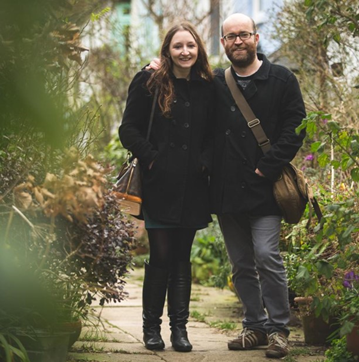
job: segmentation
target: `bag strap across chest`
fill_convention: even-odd
[[[267,137],[260,123],[260,121],[254,114],[251,108],[242,93],[239,89],[233,76],[231,71],[231,67],[228,67],[225,71],[225,78],[226,82],[237,105],[239,109],[242,113],[246,121],[248,126],[251,130],[258,143],[258,145],[262,150],[264,154],[269,150],[271,146],[270,141]],[[309,218],[307,226],[308,227],[311,221],[312,209],[313,207],[317,216],[319,221],[320,221],[322,217],[322,213],[319,205],[316,199],[313,195],[312,190],[303,176],[303,181],[305,184],[301,186],[301,190],[305,195],[305,197],[308,201],[309,205]],[[294,169],[296,168],[292,165],[291,165]]]
[[[258,143],[258,146],[262,149],[263,153],[267,152],[271,147],[270,141],[266,135],[260,123],[260,121],[254,114],[251,108],[244,97],[242,93],[239,89],[231,72],[231,66],[225,70],[225,79],[227,84],[238,107],[242,113],[246,121],[248,126],[253,133]]]

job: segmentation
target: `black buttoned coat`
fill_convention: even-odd
[[[278,177],[284,165],[291,161],[295,156],[302,143],[304,132],[298,135],[295,130],[300,124],[306,113],[298,82],[294,74],[282,66],[271,64],[264,55],[258,53],[258,58],[263,61],[262,67],[251,77],[250,82],[244,91],[239,87],[271,142],[271,150],[264,155],[259,146],[251,130],[237,106],[225,81],[224,69],[215,70],[216,102],[215,141],[215,150],[211,183],[211,198],[212,212],[217,214],[232,213],[244,213],[256,216],[275,215],[282,215],[272,193],[273,183]],[[256,167],[264,174],[265,178],[258,176],[255,172]]]
[[[119,132],[119,136],[122,143],[140,161],[143,172],[143,206],[151,218],[157,221],[174,224],[180,227],[195,227],[204,225],[211,221],[209,198],[208,172],[202,170],[211,168],[213,140],[213,127],[214,87],[213,82],[209,82],[203,79],[192,70],[190,80],[178,79],[172,75],[175,91],[175,99],[171,107],[171,116],[167,118],[163,116],[157,104],[152,128],[149,141],[145,139],[153,99],[145,85],[151,73],[147,71],[142,71],[137,74],[130,85],[126,106]],[[149,164],[154,161],[150,170]]]

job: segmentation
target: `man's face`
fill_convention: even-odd
[[[254,33],[253,25],[251,21],[236,21],[234,20],[227,22],[223,25],[223,33],[224,37],[220,39],[225,51],[227,56],[234,66],[241,68],[246,68],[254,62],[256,58],[256,50],[259,38],[258,34],[252,34],[247,40],[242,40],[239,36],[231,41],[226,39],[226,35],[231,34],[237,35],[243,33]]]

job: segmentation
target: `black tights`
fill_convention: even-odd
[[[190,262],[190,257],[192,244],[196,233],[196,229],[170,228],[166,229],[147,229],[150,248],[150,256],[149,265],[163,269],[167,269],[175,263],[184,262]]]

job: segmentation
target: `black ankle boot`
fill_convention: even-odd
[[[186,327],[189,315],[189,305],[191,290],[191,283],[192,279],[191,274],[191,263],[187,262],[188,263],[178,263],[170,272],[168,290],[168,315],[170,319],[171,332],[171,340],[172,346],[176,351],[183,352],[188,352],[192,350],[192,346],[188,339]]]
[[[159,350],[164,349],[165,345],[160,334],[161,328],[160,326],[162,322],[161,318],[163,311],[168,281],[168,270],[157,268],[145,263],[145,275],[143,285],[143,340],[147,349],[152,350]]]

